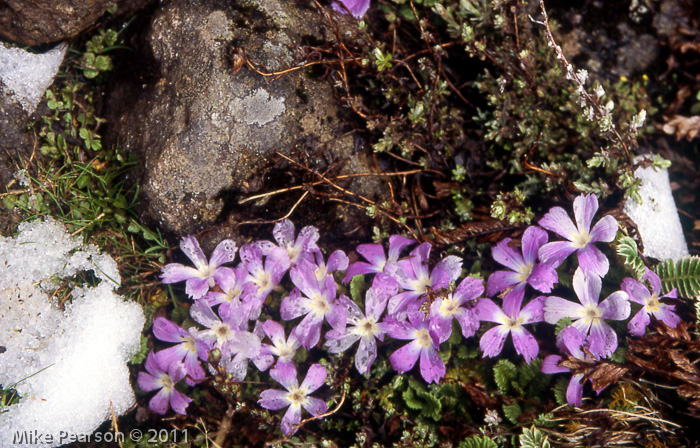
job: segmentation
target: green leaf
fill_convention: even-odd
[[[573,321],[574,320],[570,317],[564,317],[557,322],[555,326],[555,335],[559,335],[559,334],[562,330],[568,326],[572,325]]]
[[[697,298],[700,294],[700,257],[694,256],[683,258],[677,261],[670,259],[658,264],[654,269],[661,279],[663,292],[666,293],[675,287],[678,291],[679,297],[690,298]]]
[[[518,423],[518,419],[522,414],[522,410],[520,406],[516,401],[512,404],[508,405],[504,404],[502,408],[504,415],[511,423],[516,424]]]
[[[498,448],[498,445],[491,439],[485,436],[473,436],[466,439],[459,444],[457,448]]]
[[[566,378],[559,378],[555,384],[554,389],[553,388],[555,399],[558,405],[564,405],[568,404],[566,396],[566,392],[570,381]]]
[[[148,343],[148,337],[142,334],[140,340],[140,347],[139,352],[133,355],[129,361],[130,364],[140,364],[144,362],[150,349],[149,350]]]
[[[356,303],[361,304],[364,302],[363,297],[366,287],[364,275],[356,275],[351,279],[350,284],[350,293],[351,297]]]
[[[517,370],[514,364],[508,360],[502,359],[493,367],[494,375],[494,379],[498,388],[501,393],[506,394],[509,390],[513,381],[517,376]]]
[[[628,236],[619,236],[615,248],[616,252],[623,260],[624,264],[634,272],[638,280],[641,279],[645,272],[645,267],[644,263],[639,255],[637,246],[634,240]]]
[[[520,446],[522,448],[550,448],[550,444],[546,435],[542,434],[534,425],[530,429],[526,428],[523,428],[523,434],[519,436]]]

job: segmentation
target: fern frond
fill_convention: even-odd
[[[661,279],[663,292],[666,293],[675,287],[678,291],[679,297],[690,298],[697,298],[700,294],[700,257],[694,256],[683,258],[677,261],[669,259],[657,265],[654,269]]]
[[[634,240],[628,236],[621,236],[618,232],[618,238],[615,247],[616,252],[622,259],[625,265],[632,270],[636,274],[637,280],[641,279],[645,272],[645,267],[644,263],[639,255],[637,246]]]

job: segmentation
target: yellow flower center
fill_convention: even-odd
[[[421,348],[427,348],[432,346],[433,344],[432,339],[427,329],[421,329],[417,331],[416,339]]]
[[[658,312],[661,306],[661,303],[659,299],[656,295],[654,295],[648,299],[646,306],[647,310],[652,313]]]
[[[580,248],[585,248],[591,240],[592,239],[590,235],[589,234],[585,232],[581,232],[575,236],[573,241],[572,242],[575,247]]]

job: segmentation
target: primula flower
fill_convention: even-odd
[[[303,260],[299,264],[293,267],[290,272],[291,280],[297,288],[281,301],[280,312],[283,320],[292,320],[305,314],[304,318],[293,331],[304,348],[308,349],[316,345],[320,339],[321,327],[325,318],[334,329],[343,328],[346,323],[346,310],[344,306],[335,302],[336,292],[336,283],[332,276],[326,277],[323,282],[319,282],[316,277],[316,265]],[[304,295],[299,295],[300,290]]]
[[[264,334],[271,340],[272,345],[266,344],[262,344],[259,357],[252,359],[258,369],[262,371],[266,370],[274,361],[274,357],[277,357],[278,363],[291,363],[296,351],[300,347],[300,343],[297,338],[293,333],[286,339],[284,329],[280,323],[270,320],[268,320],[261,325]]]
[[[388,313],[394,314],[405,310],[420,297],[426,294],[429,288],[435,290],[448,287],[450,283],[457,280],[461,273],[462,260],[455,256],[449,256],[441,260],[429,273],[428,262],[431,245],[427,243],[423,243],[413,250],[409,259],[398,261],[396,269],[393,275],[399,284],[405,291],[391,298],[388,305]]]
[[[624,278],[621,289],[628,293],[630,300],[643,306],[640,310],[628,323],[628,331],[634,336],[642,336],[650,322],[650,314],[665,323],[669,328],[675,328],[680,321],[680,317],[675,312],[675,305],[669,305],[661,302],[660,298],[677,298],[677,292],[675,288],[665,295],[659,297],[661,290],[661,282],[659,276],[654,272],[645,267],[645,273],[642,280],[648,280],[651,286],[651,293],[643,283],[631,278]]]
[[[526,324],[543,321],[543,309],[546,297],[540,296],[531,301],[521,309],[519,303],[504,303],[503,309],[499,308],[491,299],[480,299],[474,310],[481,321],[494,322],[500,324],[485,332],[481,338],[480,345],[484,357],[493,357],[499,354],[509,333],[512,335],[513,343],[517,352],[522,355],[528,364],[536,357],[539,351],[539,346],[533,335],[522,326]]]
[[[216,291],[210,291],[203,297],[208,303],[212,307],[219,305],[220,312],[226,312],[230,306],[237,306],[243,304],[244,308],[248,308],[247,312],[250,313],[251,304],[258,289],[257,285],[248,279],[247,280],[248,269],[245,263],[241,263],[235,268],[231,270],[231,274],[223,276],[219,286],[222,292]]]
[[[539,221],[539,225],[569,240],[547,243],[539,249],[539,256],[542,261],[557,267],[571,254],[577,250],[579,265],[586,273],[592,273],[602,277],[609,271],[609,263],[604,254],[592,243],[599,242],[610,242],[614,240],[618,228],[618,224],[614,217],[609,215],[602,218],[591,228],[591,224],[598,207],[598,200],[596,194],[579,195],[574,201],[574,212],[576,225],[570,218],[566,211],[560,207],[554,207]]]
[[[250,311],[249,319],[253,320],[259,317],[263,303],[269,294],[279,283],[289,269],[290,265],[290,260],[287,251],[281,248],[275,246],[268,242],[265,245],[264,242],[260,244],[249,244],[242,247],[240,255],[246,266],[249,273],[246,277],[245,282],[252,282],[257,288],[253,296],[249,298],[247,307]]]
[[[362,244],[357,246],[356,251],[366,259],[370,263],[362,262],[356,262],[350,265],[343,280],[344,283],[349,282],[354,276],[359,275],[373,273],[378,274],[384,272],[387,263],[397,262],[402,251],[407,247],[415,243],[415,241],[399,235],[392,235],[389,239],[388,259],[382,244]]]
[[[563,345],[562,352],[580,361],[588,362],[592,364],[598,361],[587,355],[582,349],[583,346],[588,344],[583,335],[575,328],[571,326],[567,326],[559,333],[558,340],[558,345]],[[572,375],[566,393],[567,402],[572,406],[580,407],[582,402],[583,388],[582,381],[585,375],[581,373]],[[563,358],[559,355],[549,355],[542,361],[541,372],[548,374],[570,372],[570,369],[559,365]]]
[[[231,274],[231,269],[220,265],[233,261],[237,250],[236,244],[231,240],[222,240],[215,249],[210,260],[208,262],[196,239],[192,236],[186,236],[181,241],[180,248],[194,264],[195,268],[176,263],[171,263],[164,266],[161,276],[162,282],[166,284],[175,283],[186,280],[186,293],[193,299],[198,299],[205,295],[209,290],[222,281],[223,277]]]
[[[244,379],[247,372],[248,360],[260,356],[261,342],[259,336],[247,331],[248,317],[241,307],[231,306],[225,312],[219,311],[220,317],[216,315],[206,301],[198,301],[189,309],[193,320],[208,328],[199,332],[199,336],[210,341],[214,348],[221,350],[221,363],[227,371],[232,374],[235,379],[240,381]]]
[[[286,219],[274,225],[273,235],[279,246],[287,251],[290,262],[293,266],[301,259],[306,259],[313,261],[312,253],[319,250],[316,243],[319,238],[319,234],[318,229],[312,226],[307,226],[303,228],[295,240],[295,226],[290,220]]]
[[[400,373],[404,373],[412,369],[420,357],[420,373],[426,382],[438,382],[445,374],[446,370],[445,365],[438,353],[439,343],[438,337],[429,327],[429,318],[415,305],[408,308],[408,321],[401,321],[391,318],[384,321],[384,327],[387,334],[396,339],[412,340],[410,343],[395,351],[390,357],[391,366]]]
[[[319,283],[323,282],[328,275],[332,272],[345,270],[348,268],[349,260],[346,254],[341,250],[337,250],[330,255],[327,263],[324,262],[323,255],[320,250],[319,250],[314,253],[315,263],[316,267],[314,271],[316,278]]]
[[[538,250],[548,241],[547,232],[537,226],[530,226],[525,231],[521,239],[522,249],[522,254],[509,246],[511,239],[507,237],[492,248],[492,256],[499,263],[511,269],[513,271],[497,271],[489,276],[487,284],[487,295],[491,297],[505,290],[509,290],[503,300],[515,300],[517,303],[516,307],[520,306],[524,296],[526,283],[539,291],[549,293],[558,279],[556,271],[553,267],[545,263],[537,263]]]
[[[270,371],[270,376],[284,387],[286,391],[271,389],[262,391],[258,403],[266,409],[277,410],[289,407],[281,422],[281,431],[288,436],[294,434],[301,421],[301,411],[302,407],[315,417],[328,411],[326,404],[323,400],[308,396],[323,385],[327,376],[326,368],[319,364],[313,364],[309,369],[306,377],[300,386],[298,382],[296,369],[293,364],[279,363],[276,367]]]
[[[185,330],[176,324],[162,317],[156,317],[153,323],[153,333],[159,340],[178,344],[158,352],[159,358],[166,367],[176,363],[180,363],[184,360],[184,366],[187,374],[186,381],[189,385],[194,386],[197,381],[205,378],[205,373],[198,359],[207,360],[211,345],[197,337],[196,330],[193,326],[189,331]]]
[[[450,292],[444,297],[434,300],[430,308],[431,326],[437,336],[440,343],[446,341],[450,336],[452,329],[452,322],[453,318],[459,322],[464,338],[472,337],[479,328],[479,319],[471,308],[466,306],[473,303],[477,298],[483,294],[484,290],[483,281],[473,277],[466,277],[459,285],[454,292]]]
[[[341,296],[338,301],[346,306],[347,314],[347,323],[352,326],[343,331],[331,330],[326,334],[327,340],[326,345],[330,353],[342,353],[357,341],[360,341],[355,358],[355,366],[360,374],[368,374],[373,363],[377,356],[377,349],[376,338],[383,342],[385,332],[384,325],[380,320],[385,309],[389,293],[385,291],[378,293],[371,287],[366,293],[365,302],[365,313],[362,312],[357,304],[345,296]]]
[[[157,394],[149,400],[149,408],[154,412],[161,415],[165,415],[170,407],[177,413],[186,415],[186,409],[191,399],[175,389],[175,384],[182,380],[186,376],[185,367],[181,362],[168,365],[157,355],[152,350],[148,355],[145,364],[146,372],[139,372],[137,382],[140,388],[145,391],[159,390]]]
[[[341,13],[346,13],[349,11],[355,18],[359,19],[363,17],[366,13],[369,8],[370,4],[370,0],[340,0],[341,4],[334,2],[332,5],[335,10]]]
[[[592,355],[600,357],[606,357],[612,354],[618,346],[616,332],[603,320],[624,320],[630,315],[630,306],[627,293],[623,291],[616,291],[602,302],[598,303],[603,281],[596,275],[588,275],[580,268],[575,271],[573,279],[573,288],[581,304],[572,302],[556,296],[551,296],[546,299],[544,310],[545,321],[551,324],[555,324],[565,316],[574,319],[573,326],[585,336],[589,334],[590,348]]]

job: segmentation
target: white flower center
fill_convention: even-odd
[[[294,405],[299,406],[303,406],[307,401],[307,392],[302,388],[297,387],[293,387],[287,394],[287,398],[293,406]]]
[[[317,316],[325,316],[330,310],[330,306],[326,298],[320,294],[316,294],[315,296],[311,298],[311,302],[309,306],[311,312],[313,312]]]
[[[295,349],[293,345],[286,342],[282,342],[279,346],[274,347],[271,351],[275,354],[281,359],[285,360],[289,360],[293,357],[295,353]]]
[[[267,271],[263,271],[258,277],[254,278],[254,282],[258,285],[258,292],[265,290],[269,290],[272,289],[272,280],[270,275]]]
[[[534,265],[530,263],[527,263],[520,268],[518,278],[520,282],[526,282],[528,278],[531,274],[534,267]]]
[[[658,312],[662,304],[661,303],[659,299],[656,295],[652,295],[647,301],[646,305],[646,309],[650,312],[653,313]]]
[[[432,347],[433,343],[432,339],[427,329],[419,329],[421,330],[416,330],[415,339],[418,343],[421,348],[427,348]]]
[[[592,238],[588,233],[585,232],[581,232],[576,235],[575,235],[573,240],[572,243],[575,247],[580,249],[584,248],[588,245]]]
[[[358,321],[356,326],[350,332],[364,338],[369,338],[374,337],[379,331],[379,327],[376,321],[373,317],[367,317]]]
[[[587,324],[591,324],[601,319],[602,313],[602,309],[599,308],[598,305],[591,303],[586,304],[581,312],[581,317],[583,321]]]
[[[174,387],[174,383],[172,379],[169,375],[165,373],[161,373],[160,377],[160,381],[167,393],[170,394]]]
[[[511,318],[507,318],[503,324],[506,330],[510,330],[519,328],[522,324],[523,320],[521,317],[519,317],[515,319]]]
[[[452,293],[448,297],[443,299],[441,304],[439,313],[443,316],[447,317],[451,317],[455,315],[459,309],[459,304],[453,299]]]

